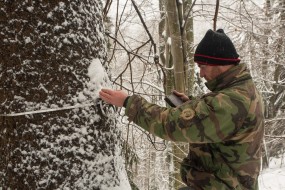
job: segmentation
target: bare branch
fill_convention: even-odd
[[[265,137],[274,138],[284,138],[285,140],[285,135],[283,136],[279,136],[269,135],[265,135]]]
[[[143,60],[147,62],[147,60],[141,56],[135,53],[134,53],[126,48],[123,44],[119,42],[116,38],[107,33],[105,33],[108,37],[112,39],[117,43],[129,54],[131,54],[137,57],[138,57]],[[148,41],[144,43],[144,44],[139,47],[136,48],[136,50],[138,50],[144,46],[150,41],[148,39]]]
[[[105,21],[105,17],[106,18],[111,6],[112,2],[112,0],[106,0],[106,2],[105,6],[103,10],[103,18]]]
[[[213,20],[214,21],[213,24],[213,30],[216,31],[217,20],[219,9],[219,2],[221,1],[217,0],[216,1],[216,5],[215,14]]]
[[[182,27],[182,33],[184,33],[185,27],[187,23],[189,16],[196,2],[196,0],[194,0],[194,1],[191,6],[189,10],[185,19],[185,21]]]
[[[153,46],[154,52],[154,56],[155,54],[154,59],[154,60],[156,64],[159,60],[158,56],[156,56],[157,51],[156,48],[156,44],[153,39],[153,38],[150,33],[147,26],[146,25],[141,15],[140,11],[139,11],[137,6],[134,1],[135,0],[131,0],[134,7],[144,27],[144,28],[148,35]]]

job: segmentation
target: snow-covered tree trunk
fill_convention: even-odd
[[[122,170],[119,157],[120,147],[119,132],[115,127],[115,121],[111,118],[112,108],[95,103],[101,86],[108,86],[108,78],[105,65],[106,55],[106,47],[103,23],[101,16],[101,2],[90,0],[54,0],[50,1],[0,1],[0,41],[1,45],[0,64],[0,157],[0,189],[109,189],[120,185],[120,174]]]

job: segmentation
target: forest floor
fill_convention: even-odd
[[[259,189],[262,190],[285,190],[285,154],[282,158],[276,159],[271,159],[269,164],[269,168],[263,170],[259,178]]]

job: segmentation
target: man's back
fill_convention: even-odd
[[[216,133],[220,133],[220,137],[225,139],[219,143],[195,144],[190,144],[190,152],[188,157],[183,162],[182,167],[186,175],[184,180],[188,185],[192,185],[196,189],[213,189],[214,187],[218,189],[258,189],[257,179],[260,169],[260,162],[261,142],[263,135],[264,126],[263,111],[263,104],[262,99],[255,87],[250,77],[247,77],[243,70],[230,81],[223,82],[219,81],[219,87],[215,86],[213,92],[206,95],[208,99],[208,106],[212,108],[213,115],[212,118],[213,122],[216,122],[215,129]],[[232,109],[226,110],[231,113],[232,118],[224,118],[222,114],[220,115],[215,114],[216,104],[224,104],[228,102],[232,103]],[[227,122],[229,128],[235,127],[229,136],[223,138],[223,131],[218,127],[220,122]],[[205,138],[212,135],[205,134]],[[206,122],[200,126],[207,125]],[[228,79],[232,77],[226,76]],[[241,65],[237,67],[243,67]]]

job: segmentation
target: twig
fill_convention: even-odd
[[[213,28],[215,32],[216,30],[217,20],[219,8],[219,0],[216,0],[216,5],[215,14],[213,19],[214,23],[213,21]]]
[[[285,136],[280,136],[268,135],[264,135],[265,137],[274,138],[285,138]]]
[[[104,6],[102,13],[103,11],[103,19],[105,20],[110,9],[112,2],[112,0],[106,0],[105,7]]]
[[[285,118],[281,118],[283,117],[279,118],[267,119],[266,118],[265,123],[276,121],[280,121],[281,119],[281,121],[284,120],[285,120]]]
[[[185,27],[187,23],[188,19],[189,16],[196,2],[196,0],[194,0],[194,1],[191,6],[189,10],[185,19],[185,21],[182,27],[182,33],[184,33]]]
[[[135,0],[131,0],[134,7],[144,27],[144,28],[146,31],[149,37],[151,42],[154,47],[153,46],[155,58],[155,62],[157,61],[156,58],[157,49],[156,51],[156,45],[146,25],[139,11],[137,6],[134,1]]]

